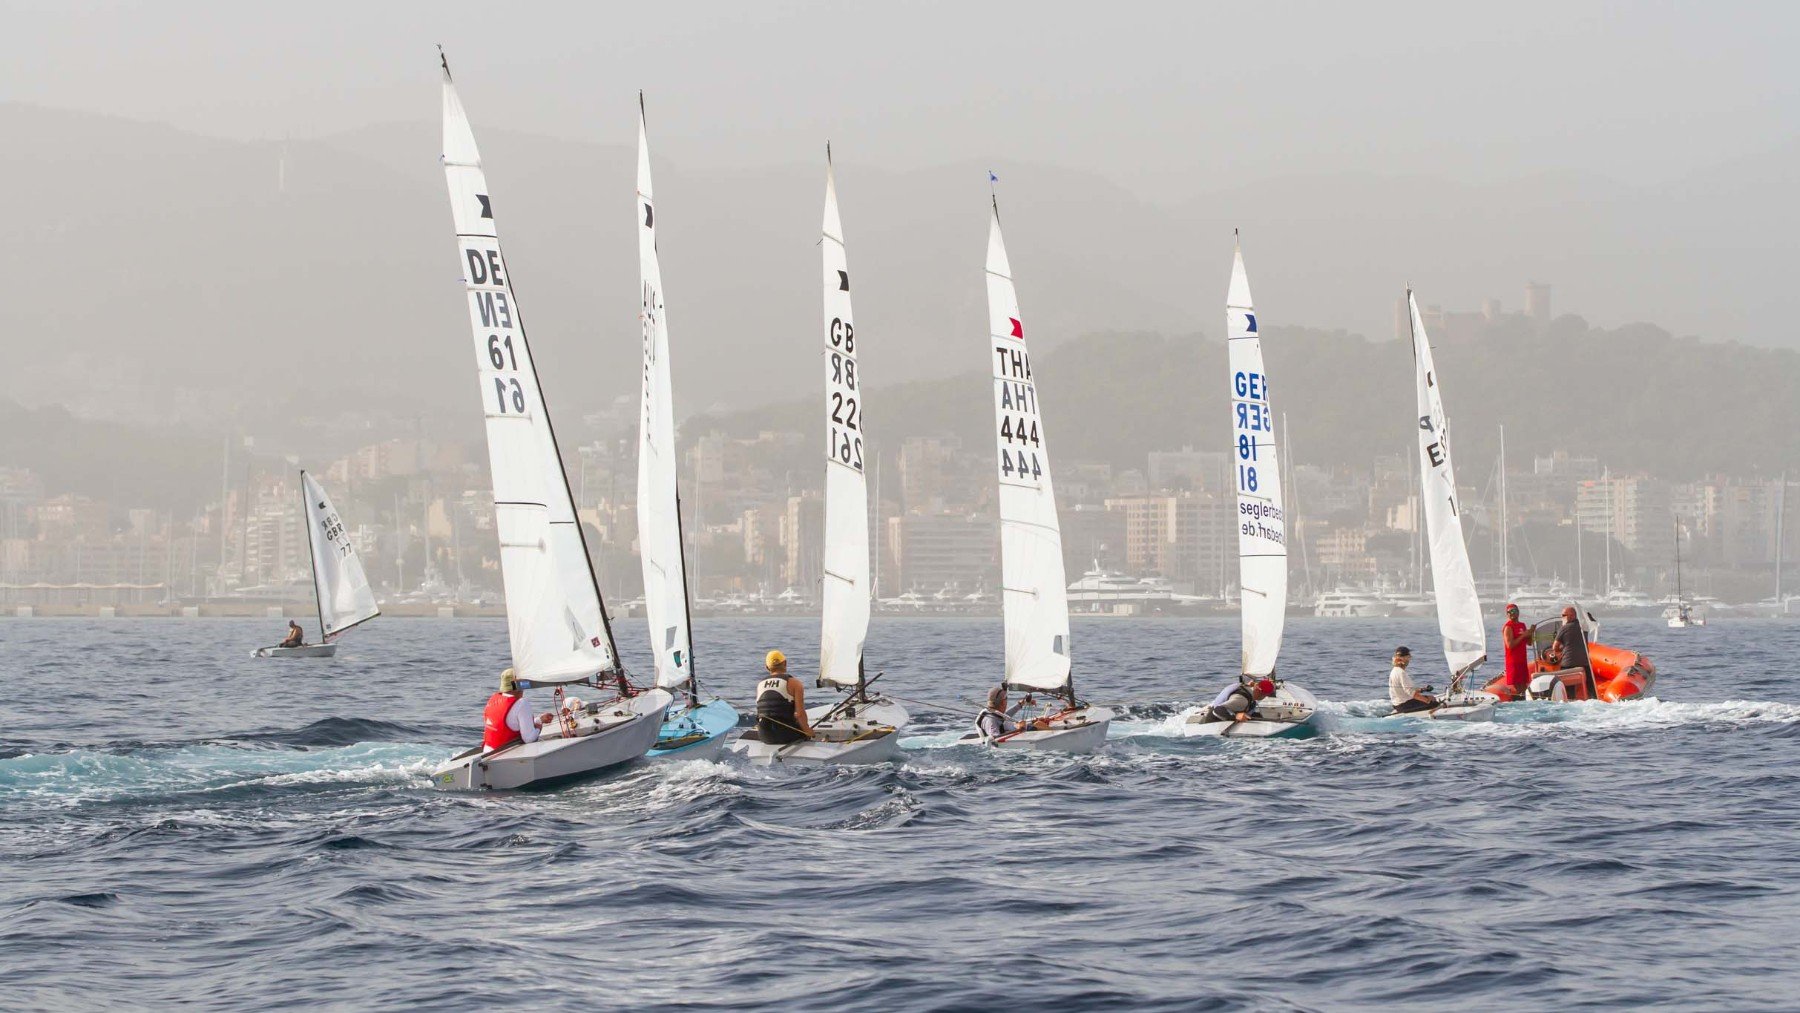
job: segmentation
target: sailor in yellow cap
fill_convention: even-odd
[[[813,733],[806,716],[803,684],[787,673],[787,659],[781,650],[770,650],[765,659],[766,676],[756,686],[756,707],[758,735],[762,742],[780,745],[812,738]]]

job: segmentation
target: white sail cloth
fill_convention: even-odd
[[[478,390],[484,413],[512,659],[518,677],[534,683],[572,682],[616,669],[616,656],[535,368],[496,231],[492,205],[476,143],[446,65],[443,80],[443,157],[478,367]]]
[[[319,483],[307,472],[301,471],[301,492],[307,525],[318,610],[323,636],[328,638],[381,614],[359,558],[338,513]]]
[[[821,239],[824,341],[826,461],[820,683],[849,689],[858,683],[870,617],[872,596],[862,383],[858,357],[860,340],[853,322],[849,271],[829,154]]]
[[[991,222],[986,268],[990,329],[990,366],[993,378],[1001,537],[1003,618],[1005,630],[1005,684],[1022,689],[1059,690],[1070,684],[1070,632],[1063,553],[1041,410],[996,207]]]
[[[1241,250],[1235,252],[1227,303],[1228,356],[1231,379],[1232,458],[1235,470],[1240,571],[1242,638],[1242,674],[1263,677],[1274,673],[1284,631],[1288,582],[1285,514],[1267,372],[1264,368],[1259,329]]]
[[[1461,525],[1458,495],[1451,454],[1450,434],[1428,336],[1411,290],[1407,294],[1416,371],[1419,449],[1423,512],[1427,530],[1437,616],[1446,660],[1453,676],[1486,659],[1485,625]]]
[[[675,439],[670,349],[657,244],[656,221],[645,121],[640,103],[637,191],[637,210],[641,277],[642,373],[637,513],[646,616],[654,659],[656,684],[667,689],[689,683],[693,669],[691,637],[688,621],[686,576],[678,504],[678,450]]]

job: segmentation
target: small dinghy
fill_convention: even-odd
[[[1276,664],[1284,631],[1288,593],[1286,523],[1274,423],[1256,316],[1241,250],[1236,250],[1227,299],[1228,358],[1231,375],[1230,400],[1237,503],[1242,643],[1239,681],[1223,690],[1211,705],[1191,708],[1176,716],[1175,727],[1181,735],[1239,738],[1301,737],[1311,734],[1318,703],[1310,692],[1276,677]],[[1244,721],[1223,719],[1216,710],[1235,692],[1249,693],[1252,687],[1267,682],[1273,692],[1256,702]]]
[[[273,646],[259,648],[252,656],[259,658],[327,658],[335,656],[337,645],[335,638],[347,630],[379,615],[379,609],[358,556],[334,507],[323,489],[305,470],[300,471],[300,491],[308,535],[308,542],[322,642],[291,647]]]
[[[737,710],[721,698],[703,699],[697,680],[678,482],[679,456],[675,433],[670,345],[663,293],[643,99],[640,92],[637,201],[641,288],[642,363],[637,505],[644,608],[654,661],[656,685],[676,697],[648,754],[651,759],[715,759],[738,723]]]
[[[1490,720],[1499,698],[1492,694],[1463,688],[1470,677],[1487,659],[1484,620],[1461,525],[1448,422],[1429,340],[1413,293],[1409,288],[1407,297],[1415,362],[1421,490],[1437,616],[1445,657],[1450,673],[1449,691],[1431,709],[1401,714],[1443,720]]]
[[[990,329],[988,361],[992,371],[1002,568],[1002,602],[1006,660],[1002,684],[1006,689],[1046,697],[1048,726],[985,738],[979,731],[964,736],[963,741],[983,742],[995,748],[1038,751],[1089,752],[1104,743],[1113,712],[1080,700],[1073,689],[1067,585],[1060,532],[1042,412],[995,200],[993,204],[986,268]]]
[[[445,62],[443,68],[444,162],[478,364],[511,655],[518,689],[553,688],[557,699],[552,721],[537,740],[465,751],[431,773],[432,786],[445,789],[515,788],[597,772],[641,757],[656,741],[672,696],[662,688],[630,693],[578,518],[496,230],[490,198],[473,136]],[[621,688],[627,695],[590,704],[564,698],[566,688],[577,685]]]
[[[863,338],[856,333],[852,313],[848,267],[829,149],[821,244],[823,263],[823,320],[825,376],[824,423],[828,438],[826,458],[820,664],[816,685],[848,692],[840,702],[806,709],[815,738],[781,745],[763,742],[756,729],[750,729],[731,744],[731,750],[753,763],[886,763],[900,756],[899,732],[910,719],[905,707],[870,690],[882,676],[864,678],[864,650],[870,621],[873,590],[868,530],[870,513],[864,453],[863,375],[857,358]]]

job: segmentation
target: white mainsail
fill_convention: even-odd
[[[1239,539],[1243,675],[1266,677],[1274,673],[1284,631],[1288,578],[1284,507],[1274,425],[1256,315],[1240,248],[1235,253],[1227,303],[1227,332],[1231,378],[1231,409]]]
[[[640,94],[637,191],[637,210],[641,275],[642,373],[637,513],[646,613],[658,687],[670,688],[691,684],[693,669],[683,542],[678,503],[678,452],[675,439],[670,351],[655,228],[656,223],[644,111]]]
[[[1445,655],[1452,677],[1461,675],[1486,659],[1485,625],[1462,530],[1457,489],[1453,468],[1448,426],[1429,341],[1416,301],[1410,289],[1407,294],[1415,367],[1423,512],[1427,530],[1437,615]]]
[[[1063,553],[1041,412],[996,205],[991,222],[986,265],[997,445],[1006,685],[1023,689],[1062,690],[1070,683],[1070,632]]]
[[[318,611],[323,637],[328,638],[381,614],[361,563],[335,508],[322,488],[304,469],[301,473],[301,492],[308,533]]]
[[[481,167],[477,146],[445,61],[443,67],[443,158],[469,309],[485,423],[513,667],[519,678],[535,684],[574,682],[617,669],[616,654],[514,294],[495,228],[490,194]]]
[[[857,685],[861,675],[863,651],[870,620],[872,594],[869,545],[868,494],[864,454],[864,418],[856,334],[852,314],[849,275],[829,150],[821,240],[827,445],[826,466],[820,684],[849,688]]]

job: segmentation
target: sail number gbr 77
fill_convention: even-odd
[[[996,342],[994,346],[997,441],[1000,479],[1035,486],[1043,476],[1041,424],[1028,353],[1025,349]]]
[[[520,377],[520,353],[515,341],[517,323],[506,285],[506,278],[497,241],[483,237],[464,237],[464,254],[472,314],[478,326],[477,340],[484,413],[489,418],[529,418],[531,405]]]

